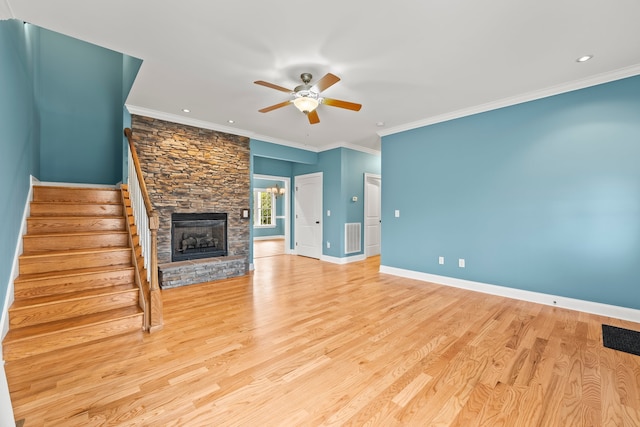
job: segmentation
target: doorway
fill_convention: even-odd
[[[255,174],[253,176],[253,208],[252,222],[253,234],[253,250],[254,258],[262,253],[266,256],[271,256],[275,254],[286,254],[291,253],[290,220],[290,198],[291,180],[289,177]],[[266,193],[273,193],[273,205],[268,207],[273,209],[271,213],[272,217],[273,227],[265,227],[257,222],[259,218],[257,215],[260,210],[256,197],[260,197],[258,193]],[[256,245],[261,245],[260,251],[256,251]],[[272,189],[278,188],[277,196]],[[269,236],[275,232],[276,236]],[[266,244],[262,244],[264,240]]]
[[[365,189],[364,193],[365,197],[364,203],[365,231],[365,257],[380,255],[381,237],[381,176],[372,174],[365,173]]]
[[[318,259],[320,259],[322,252],[322,214],[323,174],[320,172],[311,174],[296,176],[294,181],[295,189],[295,254]]]

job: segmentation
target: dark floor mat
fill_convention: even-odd
[[[640,356],[640,332],[635,331],[603,324],[602,326],[603,340],[604,346],[616,350],[621,351]]]

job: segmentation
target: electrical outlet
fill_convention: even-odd
[[[329,210],[327,210],[327,215],[328,217],[331,216],[331,211]]]
[[[459,259],[459,267],[461,268],[465,268],[465,259]]]
[[[445,260],[443,256],[440,256],[438,259],[438,263],[441,265],[443,265],[445,262]]]
[[[395,210],[395,214],[394,212],[396,218],[400,217],[400,212],[399,210]]]
[[[331,246],[330,242],[328,241],[327,240],[326,245],[326,246],[328,250]]]

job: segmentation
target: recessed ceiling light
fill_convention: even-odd
[[[228,123],[232,124],[236,122],[235,121],[231,119],[230,120],[229,118]]]
[[[576,62],[585,62],[593,58],[593,55],[584,55],[586,56],[582,56],[577,59],[576,58]]]
[[[186,113],[190,113],[190,110],[185,108],[181,110]]]

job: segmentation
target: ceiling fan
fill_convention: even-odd
[[[340,78],[330,73],[328,73],[314,84],[310,84],[313,76],[309,73],[302,73],[300,77],[303,83],[292,90],[264,81],[256,81],[253,83],[288,93],[292,95],[292,99],[258,110],[259,112],[264,113],[286,106],[292,103],[302,112],[307,115],[310,124],[317,124],[320,120],[316,108],[321,104],[357,111],[361,109],[362,105],[355,103],[323,97],[320,96],[321,92],[338,82]]]

